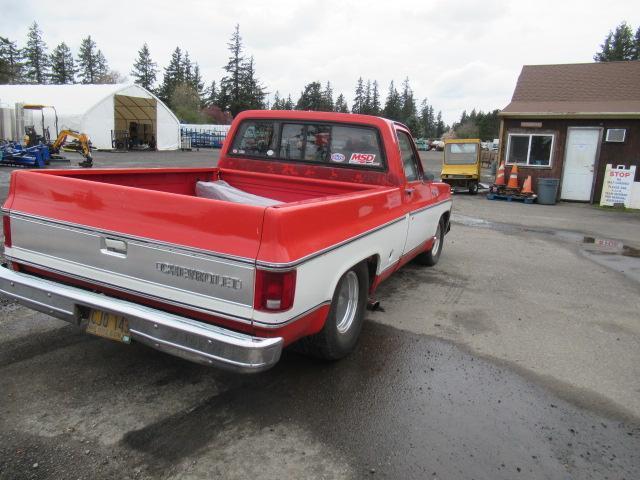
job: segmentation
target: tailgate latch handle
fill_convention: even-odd
[[[122,240],[102,237],[101,240],[102,240],[101,251],[104,254],[112,255],[120,257],[126,257],[127,253],[127,243]]]

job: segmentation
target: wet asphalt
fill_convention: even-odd
[[[195,365],[139,345],[124,345],[88,336],[74,327],[4,301],[0,305],[0,479],[119,478],[275,478],[504,479],[640,479],[640,424],[633,419],[604,415],[562,399],[548,389],[506,365],[468,352],[464,347],[430,336],[397,329],[370,320],[385,312],[370,312],[356,352],[339,362],[318,362],[287,350],[274,369],[259,375],[241,376]],[[457,222],[470,226],[475,220],[459,217]],[[392,280],[388,290],[404,285]],[[572,239],[589,247],[590,240]],[[490,224],[491,229],[508,228]]]
[[[215,451],[210,478],[294,478],[270,464],[295,459],[305,478],[576,479],[640,479],[640,426],[608,419],[570,405],[507,369],[467,353],[447,342],[367,322],[357,351],[341,362],[321,363],[287,351],[275,369],[257,376],[231,375],[169,357],[140,345],[128,346],[91,338],[66,325],[33,337],[3,343],[0,361],[0,478],[198,478],[193,469]],[[165,401],[171,405],[174,396],[194,385],[199,386],[197,400],[137,428],[120,425],[116,441],[105,446],[98,433],[121,406],[134,411]],[[38,397],[46,409],[24,429],[21,407]],[[226,470],[241,459],[227,457],[224,450],[241,439],[248,440],[241,470]],[[28,375],[39,368],[47,373],[14,381],[7,377],[13,371]],[[289,446],[285,440],[289,431],[305,432],[301,441]],[[44,399],[64,403],[47,411]],[[73,419],[73,410],[89,413],[81,419]],[[282,440],[288,446],[282,453],[274,446]],[[265,433],[275,444],[263,444]],[[260,475],[273,470],[280,475]]]

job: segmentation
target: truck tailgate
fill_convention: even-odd
[[[5,256],[13,261],[82,280],[184,307],[249,321],[252,315],[254,267],[261,237],[264,207],[234,204],[163,192],[27,171],[14,172],[11,191],[4,208],[11,212],[11,245],[5,249]]]

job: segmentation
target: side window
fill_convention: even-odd
[[[241,127],[240,131],[236,134],[232,149],[232,154],[246,154],[254,156],[270,157],[274,155],[275,143],[275,130],[273,122],[245,122]]]
[[[406,179],[408,182],[418,180],[418,162],[411,144],[411,140],[408,134],[402,131],[397,131],[398,138],[401,156]]]

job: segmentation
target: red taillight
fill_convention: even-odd
[[[282,272],[261,270],[259,268],[256,272],[254,307],[257,310],[269,312],[281,312],[290,309],[293,305],[296,283],[296,270]]]
[[[4,241],[5,247],[11,247],[12,245],[11,232],[10,219],[9,215],[4,215],[3,218],[3,229]]]

